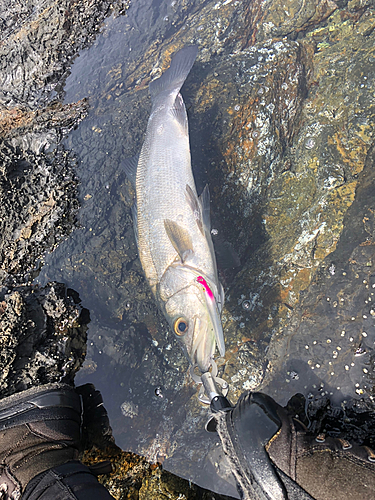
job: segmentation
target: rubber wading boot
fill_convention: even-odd
[[[10,499],[15,500],[21,497],[23,491],[30,480],[42,472],[78,458],[80,440],[81,416],[82,410],[80,397],[71,386],[63,384],[49,384],[37,388],[33,388],[0,400],[0,499]]]

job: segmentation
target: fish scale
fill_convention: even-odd
[[[209,223],[209,202],[208,191],[198,198],[191,166],[187,114],[180,90],[197,56],[197,47],[190,46],[182,49],[173,57],[170,68],[158,79],[150,83],[152,106],[144,143],[137,163],[129,162],[126,167],[128,176],[135,185],[136,203],[133,213],[140,259],[146,278],[159,305],[179,341],[192,366],[197,366],[202,373],[208,371],[213,363],[216,344],[222,356],[225,352],[223,334],[220,317],[223,297],[222,285],[218,281],[215,256],[211,239]]]

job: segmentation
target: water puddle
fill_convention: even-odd
[[[79,293],[83,306],[90,310],[91,321],[89,326],[86,361],[76,377],[76,385],[91,382],[101,391],[116,442],[122,449],[146,456],[148,460],[162,462],[172,456],[172,463],[164,462],[167,469],[201,485],[237,496],[234,486],[225,479],[217,479],[214,466],[219,452],[217,438],[206,433],[203,427],[208,409],[196,401],[191,409],[187,404],[197,390],[187,374],[188,363],[155,304],[144,278],[137,255],[130,210],[133,194],[121,165],[122,160],[140,149],[150,110],[147,85],[137,89],[138,81],[130,89],[125,84],[142,60],[142,54],[147,51],[149,40],[161,35],[171,27],[167,20],[170,6],[163,13],[161,5],[158,13],[162,22],[143,12],[144,7],[135,11],[131,8],[127,17],[109,18],[92,47],[81,52],[72,67],[64,89],[66,103],[72,103],[88,97],[90,109],[88,116],[64,141],[64,146],[75,153],[79,161],[77,172],[80,182],[80,198],[79,227],[52,253],[46,256],[44,266],[35,282],[43,284],[51,280],[64,282]],[[147,67],[143,77],[148,77],[151,68]],[[213,449],[212,457],[205,456]]]
[[[345,221],[341,204],[335,213],[340,221],[332,221],[332,233],[320,222],[334,189],[341,189],[337,198],[345,201],[345,211],[353,201],[357,178],[344,189],[332,181],[327,189],[324,179],[330,167],[319,168],[315,147],[332,147],[333,140],[303,142],[293,136],[306,95],[306,62],[295,40],[264,41],[249,48],[252,34],[243,24],[228,20],[236,9],[241,20],[239,2],[196,2],[146,2],[130,8],[126,16],[108,18],[92,46],[77,57],[64,86],[65,103],[73,103],[88,97],[89,115],[64,140],[64,148],[72,150],[79,160],[77,171],[80,183],[79,227],[47,257],[36,282],[60,281],[78,292],[83,306],[91,311],[86,360],[76,379],[76,384],[93,383],[102,393],[117,446],[163,464],[165,468],[208,489],[238,497],[216,436],[203,431],[209,409],[198,402],[197,387],[187,375],[188,363],[152,297],[138,260],[130,209],[133,202],[133,193],[122,166],[123,159],[135,155],[141,147],[151,106],[147,91],[150,77],[160,73],[162,46],[171,55],[182,43],[200,43],[200,55],[182,91],[188,111],[192,153],[199,193],[206,182],[212,187],[215,229],[222,222],[226,249],[238,248],[241,272],[221,273],[229,291],[223,322],[228,344],[224,378],[232,385],[229,396],[234,402],[243,390],[261,387],[283,405],[298,391],[309,399],[328,397],[338,406],[345,397],[359,397],[372,391],[371,367],[375,335],[373,303],[374,285],[371,246],[359,246],[364,236],[356,232],[354,243],[346,232],[339,243],[339,227],[357,227],[370,194],[364,191]],[[284,116],[274,103],[285,103],[287,126],[274,117]],[[310,129],[320,134],[330,129],[328,124]],[[275,77],[270,74],[279,63],[284,70]],[[303,119],[312,121],[309,102]],[[223,135],[227,141],[219,152]],[[224,169],[228,183],[222,183]],[[290,204],[280,210],[281,202]]]

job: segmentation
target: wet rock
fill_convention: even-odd
[[[0,252],[0,281],[1,285],[20,284],[27,282],[30,277],[30,273],[46,250],[52,250],[59,241],[71,231],[75,223],[75,217],[78,207],[76,195],[77,191],[77,179],[74,171],[75,157],[61,147],[50,153],[41,153],[37,155],[30,151],[24,152],[18,148],[11,147],[6,141],[0,141],[0,169],[1,173],[0,188],[0,225],[1,229]]]
[[[182,92],[188,108],[193,161],[199,192],[208,181],[211,191],[214,234],[236,252],[241,262],[220,272],[226,286],[227,300],[223,316],[228,355],[220,363],[220,375],[230,382],[230,397],[234,402],[244,389],[263,388],[284,403],[298,389],[310,398],[310,417],[323,427],[329,398],[338,402],[345,394],[372,400],[373,374],[371,292],[373,268],[373,201],[364,187],[372,186],[370,149],[373,142],[374,118],[373,74],[374,14],[370,2],[292,1],[285,10],[283,2],[173,2],[155,6],[133,5],[126,20],[110,18],[92,51],[85,51],[77,60],[65,89],[62,85],[74,52],[96,36],[95,30],[108,11],[108,3],[63,4],[64,13],[58,14],[58,6],[32,11],[28,3],[16,6],[16,18],[7,12],[2,21],[6,40],[7,63],[12,90],[4,79],[1,92],[3,133],[21,159],[36,163],[35,153],[62,135],[84,116],[79,101],[89,95],[92,108],[86,120],[66,137],[65,147],[76,150],[80,159],[76,172],[82,182],[80,228],[48,257],[39,280],[63,280],[78,290],[93,314],[87,360],[82,373],[103,388],[117,442],[142,452],[148,457],[203,483],[210,477],[226,478],[226,472],[218,468],[217,442],[203,432],[208,410],[197,402],[196,388],[186,375],[187,364],[146,286],[137,256],[130,213],[133,194],[120,166],[123,158],[139,151],[150,107],[147,91],[148,82],[169,64],[170,55],[186,43],[200,43],[200,55]],[[18,233],[14,241],[8,236],[14,259],[5,258],[4,281],[10,273],[20,281],[47,244],[19,248]],[[141,487],[147,496],[163,479],[158,471]],[[72,106],[49,106],[51,99],[61,99],[64,90]],[[17,219],[16,225],[28,236],[29,219]],[[28,38],[36,44],[28,60]],[[224,480],[209,487],[230,488]],[[109,486],[120,493],[121,482]],[[55,115],[61,119],[57,128],[52,120]],[[25,53],[24,71],[20,62]]]
[[[150,465],[145,459],[136,455],[119,450],[111,447],[101,450],[95,447],[90,451],[85,453],[83,457],[83,462],[88,465],[93,465],[101,461],[110,459],[112,463],[116,463],[116,470],[109,475],[105,475],[99,476],[99,481],[110,491],[112,496],[117,500],[128,498],[132,500],[151,499],[179,499],[183,498],[187,500],[230,500],[232,497],[216,494],[202,489],[191,483],[163,470],[159,464]]]
[[[81,2],[66,0],[55,2],[46,0],[36,3],[31,1],[19,2],[3,0],[1,4],[2,17],[1,21],[0,70],[0,107],[6,107],[26,106],[30,109],[36,109],[49,100],[54,91],[58,93],[62,91],[61,87],[56,87],[72,63],[72,58],[77,54],[79,50],[93,42],[103,21],[112,11],[112,4],[108,1],[93,1]],[[124,12],[129,4],[125,1],[113,3],[116,12]]]
[[[195,485],[165,471],[158,467],[152,470],[151,475],[143,480],[143,484],[139,491],[139,500],[153,499],[157,500],[158,499],[178,498],[183,496],[187,499],[218,500],[229,500],[234,497],[229,497],[225,495],[216,494],[210,491],[202,490]]]
[[[191,132],[193,152],[197,146],[203,149],[203,142],[208,139],[212,146],[219,149],[221,154],[211,162],[210,168],[216,173],[216,180],[210,183],[213,201],[218,210],[216,217],[225,228],[230,241],[236,241],[236,249],[240,257],[246,258],[249,246],[254,247],[254,224],[254,205],[261,204],[267,195],[271,183],[287,168],[283,160],[285,152],[291,145],[299,123],[302,106],[307,91],[306,80],[309,67],[305,64],[306,56],[303,46],[295,42],[281,41],[268,41],[245,50],[223,61],[220,67],[216,66],[197,91],[196,110],[202,117],[198,124],[198,130],[206,128],[209,121],[214,119],[214,125],[205,136],[203,140],[196,140],[197,133]],[[228,201],[226,206],[221,206],[218,200],[224,195]]]
[[[238,345],[256,340],[261,356],[257,371],[261,370],[264,354],[271,336],[276,349],[280,347],[287,323],[292,330],[297,325],[293,321],[293,310],[299,304],[301,291],[306,290],[326,256],[334,251],[344,228],[344,215],[355,199],[358,183],[364,179],[358,175],[363,169],[373,141],[374,115],[373,98],[367,81],[372,73],[372,40],[363,35],[373,21],[373,12],[367,11],[353,24],[343,19],[347,13],[345,9],[331,13],[326,26],[308,31],[305,39],[301,39],[307,93],[300,96],[300,112],[292,123],[293,135],[289,143],[285,143],[271,170],[276,174],[266,183],[261,183],[264,190],[259,199],[247,199],[250,216],[247,227],[251,236],[245,265],[237,275],[229,293],[228,312],[225,316],[227,337],[234,340],[233,352],[237,353]],[[240,365],[234,379],[242,380],[242,387],[237,387],[236,396],[246,387],[257,387],[240,377]],[[233,132],[239,135],[242,128],[239,120]],[[272,141],[277,141],[279,134],[271,133]],[[348,230],[356,233],[355,227],[349,222]],[[347,51],[349,44],[354,52]],[[242,302],[249,306],[245,311]],[[250,153],[245,159],[252,158]],[[367,68],[363,73],[360,68]]]
[[[0,113],[0,136],[8,142],[15,148],[18,147],[24,151],[32,151],[37,154],[47,150],[50,146],[61,142],[62,138],[74,127],[78,126],[80,122],[87,114],[88,103],[85,99],[77,103],[66,105],[56,102],[42,110],[30,111],[22,107],[9,109],[3,109]]]
[[[346,213],[343,223],[344,227],[334,251],[326,258],[318,269],[310,286],[301,296],[300,302],[293,312],[292,318],[277,344],[272,341],[269,357],[271,364],[269,375],[273,378],[269,391],[280,400],[290,391],[302,392],[308,390],[310,398],[329,398],[332,404],[336,406],[341,402],[365,395],[372,399],[374,390],[373,347],[375,338],[374,317],[375,286],[374,253],[374,236],[373,194],[375,187],[375,179],[373,169],[375,157],[373,148],[369,153],[364,170],[358,177],[358,185],[353,203]],[[284,390],[277,391],[276,386],[285,386],[285,382],[292,387],[288,391]],[[292,371],[298,374],[298,379],[289,377]],[[280,374],[275,378],[273,369]]]
[[[262,14],[258,16],[256,25],[253,24],[254,36],[257,41],[264,40],[268,38],[276,38],[288,36],[295,37],[302,32],[306,32],[310,28],[319,25],[331,15],[338,7],[337,3],[331,0],[315,0],[305,3],[302,1],[292,1],[287,6],[281,1],[276,0],[271,3],[273,7],[266,3],[261,3],[260,8]]]
[[[61,283],[51,283],[43,288],[26,286],[14,288],[7,293],[2,293],[0,297],[0,329],[1,333],[0,382],[0,392],[2,397],[42,384],[57,382],[72,383],[75,375],[83,363],[86,347],[86,334],[89,318],[88,311],[75,302],[77,298]]]

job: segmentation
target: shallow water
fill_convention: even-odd
[[[83,306],[90,310],[91,320],[89,328],[86,362],[76,378],[76,384],[93,383],[102,393],[117,445],[126,450],[141,454],[154,461],[163,461],[173,450],[176,431],[187,423],[185,404],[196,390],[187,373],[188,364],[180,348],[168,330],[168,326],[156,307],[143,277],[137,255],[130,212],[132,194],[121,166],[121,160],[139,150],[149,114],[150,105],[147,88],[129,92],[124,83],[131,71],[147,49],[147,41],[162,35],[171,25],[164,20],[171,7],[157,9],[158,19],[148,14],[148,8],[131,9],[128,16],[108,19],[94,45],[81,53],[74,63],[64,89],[66,103],[74,102],[89,96],[90,114],[64,142],[65,147],[74,151],[79,159],[80,196],[82,204],[79,215],[80,227],[51,254],[47,255],[41,272],[35,282],[43,284],[52,279],[64,282],[79,293]],[[186,463],[173,465],[169,469],[199,484],[237,496],[234,486],[215,487],[209,478],[211,471],[202,471],[202,451],[217,446],[217,439],[207,434],[200,425],[196,427],[192,446],[184,445],[186,455],[190,455],[190,467]],[[207,412],[207,407],[202,407],[189,424],[194,429],[194,419],[199,423]]]
[[[194,33],[187,42],[200,44],[201,59],[197,61],[182,91],[189,115],[192,156],[199,192],[206,182],[217,187],[217,169],[207,167],[219,160],[213,137],[220,141],[220,130],[207,132],[212,114],[198,117],[200,83],[211,73],[215,79],[215,63],[223,60],[207,57],[210,47],[209,29],[220,21],[220,8],[214,9],[214,3],[190,3],[189,7],[173,2],[140,2],[123,17],[109,18],[91,48],[83,50],[75,61],[64,88],[67,104],[89,96],[90,114],[64,141],[65,148],[72,149],[79,159],[80,197],[82,205],[79,214],[80,226],[46,258],[37,282],[62,281],[79,293],[83,305],[91,314],[86,361],[76,378],[77,384],[91,382],[101,391],[117,444],[126,450],[141,454],[154,461],[163,461],[166,468],[202,486],[237,497],[216,439],[202,429],[209,410],[196,400],[197,389],[187,374],[188,364],[156,305],[144,280],[137,254],[130,211],[133,195],[121,165],[123,159],[139,152],[150,110],[147,86],[151,70],[157,75],[161,47],[168,43],[170,54],[176,50],[174,36],[184,30]],[[338,406],[344,398],[359,396],[372,391],[372,353],[375,337],[374,314],[371,304],[375,283],[371,273],[372,255],[358,254],[355,264],[348,262],[360,237],[351,245],[344,239],[321,269],[316,282],[293,307],[285,300],[284,329],[276,327],[275,317],[278,312],[272,293],[266,293],[275,283],[277,257],[264,253],[257,269],[251,270],[252,257],[265,241],[264,232],[250,229],[236,241],[232,236],[240,208],[231,206],[229,190],[213,199],[214,221],[220,225],[220,213],[225,212],[229,221],[223,223],[222,236],[232,245],[241,247],[242,274],[256,274],[252,289],[248,279],[222,273],[227,279],[228,305],[225,314],[227,340],[231,355],[224,376],[235,389],[228,395],[234,399],[242,390],[259,388],[268,365],[268,373],[263,388],[284,405],[293,394],[300,391],[310,400],[327,396]],[[233,63],[230,43],[226,49],[229,63],[222,64],[224,79],[245,86],[246,67]],[[219,100],[214,109],[215,126],[219,121],[223,130],[229,129],[230,117],[226,115],[229,104]],[[280,341],[267,352],[271,336],[281,331]],[[254,74],[260,52],[247,57]],[[261,49],[273,57],[283,49],[281,41],[276,48]],[[265,187],[271,183],[268,171],[258,174]],[[211,11],[213,18],[206,26],[203,13]],[[261,213],[260,205],[255,199],[248,203]],[[240,113],[242,108],[233,100],[233,111]],[[256,139],[263,129],[259,126],[252,135]],[[268,76],[259,69],[258,77],[263,81]],[[293,321],[288,323],[289,314],[294,309]],[[364,195],[362,204],[371,203]],[[285,53],[292,50],[285,44]],[[311,141],[305,149],[314,147]]]

